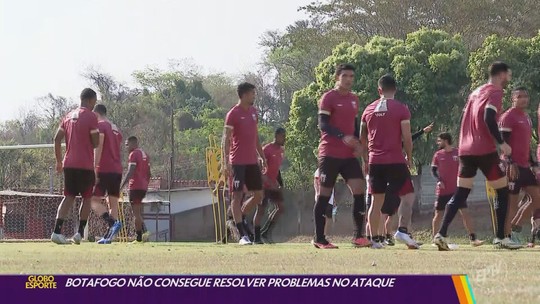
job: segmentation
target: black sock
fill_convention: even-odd
[[[507,214],[507,210],[509,194],[509,190],[508,186],[501,188],[496,190],[497,194],[497,198],[495,206],[497,220],[497,224],[496,237],[502,239],[504,238],[505,223]]]
[[[387,240],[391,240],[392,239],[392,235],[390,234],[386,234],[386,238]]]
[[[472,233],[469,235],[470,241],[475,241],[477,238],[475,233]]]
[[[398,227],[398,231],[402,233],[408,234],[408,230],[407,227]]]
[[[259,226],[255,226],[254,229],[254,238],[256,241],[260,241],[261,237],[261,227]]]
[[[246,232],[244,228],[243,222],[240,222],[235,224],[238,231],[241,237],[247,236]]]
[[[138,231],[136,231],[136,236],[137,234],[136,239],[139,243],[140,242],[142,241],[142,231],[140,230]]]
[[[87,222],[87,220],[80,220],[79,223],[78,233],[82,236],[84,236],[84,232]]]
[[[441,227],[439,233],[444,237],[446,237],[448,228],[455,216],[459,210],[460,206],[463,206],[466,201],[471,190],[466,188],[458,187],[456,192],[447,204],[445,210]]]
[[[108,224],[109,228],[113,226],[115,222],[115,221],[110,215],[108,212],[106,212],[101,215],[101,218]]]
[[[56,219],[55,224],[54,233],[56,234],[60,234],[63,232],[61,232],[64,221],[64,219]]]
[[[353,195],[354,199],[353,204],[353,219],[354,225],[355,231],[354,229],[355,238],[361,238],[363,235],[364,222],[366,209],[366,206],[364,194],[360,194],[358,195]]]
[[[314,212],[315,232],[315,236],[316,242],[325,242],[324,230],[325,222],[326,224],[325,211],[330,199],[331,198],[327,196],[319,195],[314,207]]]

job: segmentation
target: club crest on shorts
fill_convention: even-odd
[[[357,107],[357,104],[355,100],[354,100],[352,101],[351,102],[351,103],[354,109],[355,108]]]
[[[239,188],[240,181],[238,180],[234,180],[233,185],[234,183],[234,188],[237,189]]]
[[[326,174],[322,173],[320,175],[320,179],[321,183],[324,183],[326,179]]]

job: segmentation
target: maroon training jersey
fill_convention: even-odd
[[[94,171],[94,148],[91,139],[91,133],[98,133],[98,123],[96,115],[90,110],[84,107],[80,107],[68,113],[61,122],[60,128],[65,132],[66,150],[63,162],[63,167],[68,168],[90,170]]]
[[[530,167],[529,159],[530,157],[530,146],[532,134],[532,123],[530,117],[523,110],[516,108],[509,108],[500,118],[499,122],[500,132],[510,132],[512,134],[508,143],[512,149],[512,159],[518,166],[527,168]]]
[[[410,120],[411,116],[410,112],[407,106],[399,101],[392,99],[378,99],[366,107],[362,116],[362,123],[367,126],[368,138],[369,164],[395,164],[406,163],[405,157],[403,153],[402,142],[402,133],[401,122]]]
[[[257,144],[258,142],[258,119],[256,110],[252,105],[247,109],[243,109],[240,105],[236,105],[226,114],[225,127],[232,130],[231,144],[229,158],[231,164],[236,165],[249,165],[258,164]]]
[[[358,114],[358,97],[350,92],[346,94],[341,94],[336,90],[332,90],[325,93],[322,97],[319,104],[319,114],[325,114],[330,116],[330,125],[335,128],[339,129],[344,135],[354,135],[355,127],[355,120]],[[319,147],[319,157],[348,158],[354,158],[354,149],[345,144],[342,139],[335,136],[330,135],[323,131],[321,134],[321,139]]]
[[[121,174],[123,169],[122,167],[121,154],[122,135],[120,131],[117,126],[106,120],[102,120],[98,122],[98,127],[100,134],[104,134],[104,140],[101,158],[99,166],[98,172],[103,173],[117,173]]]
[[[284,147],[274,143],[269,143],[263,147],[264,154],[267,161],[267,170],[265,176],[274,184],[276,185],[279,172],[284,156]],[[270,187],[270,185],[265,185],[265,187]]]
[[[437,151],[434,155],[432,161],[432,166],[436,167],[439,175],[440,180],[444,185],[444,189],[440,189],[438,185],[436,188],[436,194],[442,196],[454,194],[457,188],[457,181],[459,169],[459,162],[458,149],[454,148],[449,152],[448,152],[443,149]]]
[[[129,164],[135,164],[136,166],[135,172],[129,181],[129,190],[142,190],[147,191],[150,178],[150,160],[147,154],[141,149],[137,148],[130,153],[129,158]]]
[[[459,150],[459,155],[484,155],[497,152],[495,141],[488,128],[484,120],[485,108],[491,108],[497,112],[497,119],[501,112],[502,108],[503,89],[492,84],[484,84],[470,94],[464,110],[461,126]]]

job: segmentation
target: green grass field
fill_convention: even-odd
[[[464,274],[468,274],[478,303],[540,303],[540,249],[536,248],[516,251],[504,251],[496,249],[489,245],[477,248],[462,245],[454,252],[439,252],[432,246],[424,245],[421,250],[408,250],[400,245],[379,250],[352,248],[349,244],[341,243],[338,250],[317,250],[308,244],[292,243],[259,246],[219,245],[204,243],[156,243],[134,244],[117,243],[110,245],[89,244],[60,246],[50,243],[0,243],[0,273],[5,274]],[[410,292],[422,292],[418,289]]]

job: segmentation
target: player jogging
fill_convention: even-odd
[[[353,245],[360,247],[370,246],[370,242],[364,237],[363,231],[365,212],[364,190],[365,184],[361,165],[357,158],[362,154],[359,138],[358,113],[359,102],[357,96],[351,92],[355,70],[353,66],[348,64],[341,64],[336,67],[335,77],[337,86],[323,95],[319,103],[319,128],[321,132],[321,138],[319,147],[318,164],[320,175],[320,192],[314,207],[315,236],[312,243],[316,248],[325,249],[333,249],[338,247],[326,240],[324,233],[326,219],[325,215],[333,188],[338,176],[341,175],[349,187],[353,196],[353,206],[352,211],[354,227]]]
[[[94,190],[92,202],[92,206],[95,212],[108,223],[109,229],[106,234],[98,243],[103,244],[110,243],[116,234],[120,231],[122,224],[118,219],[118,202],[120,195],[120,188],[122,180],[122,166],[121,155],[122,135],[118,127],[109,121],[107,117],[107,110],[106,106],[102,104],[95,105],[94,112],[98,117],[99,144],[95,151],[94,163],[96,175],[96,183]],[[111,213],[109,216],[109,210],[100,202],[107,195]]]
[[[277,219],[284,212],[283,201],[283,182],[281,176],[280,169],[284,156],[284,146],[286,139],[286,131],[282,128],[276,129],[273,142],[268,144],[263,147],[263,152],[267,161],[267,169],[265,173],[262,177],[263,179],[264,195],[263,204],[256,208],[254,219],[254,244],[269,243],[273,243],[271,235]],[[268,201],[272,201],[274,205],[274,209],[270,214],[262,229],[260,225]]]
[[[261,169],[259,165],[258,158],[262,158],[262,171],[264,172],[266,168],[266,160],[258,135],[258,117],[256,109],[253,105],[255,100],[256,95],[255,86],[249,83],[241,83],[237,88],[239,101],[226,115],[222,147],[223,150],[222,167],[226,176],[232,176],[232,211],[234,220],[241,237],[239,244],[244,245],[250,245],[252,243],[249,237],[249,230],[242,218],[243,211],[246,215],[253,207],[261,204],[263,196],[263,187]],[[242,205],[244,185],[248,191],[253,191],[253,196]]]
[[[133,243],[138,243],[143,241],[143,236],[142,238],[144,224],[142,215],[143,209],[142,202],[146,195],[151,175],[150,164],[150,158],[139,146],[138,137],[132,136],[127,139],[126,144],[129,153],[128,166],[128,170],[121,185],[122,190],[129,181],[129,200],[131,204],[135,220],[136,239]]]
[[[503,114],[500,119],[499,128],[503,138],[510,146],[512,150],[512,158],[506,165],[510,191],[508,211],[506,226],[506,234],[510,231],[520,232],[520,227],[516,226],[512,227],[512,220],[516,215],[518,210],[519,196],[520,191],[523,190],[531,197],[531,205],[534,210],[540,208],[540,189],[535,174],[538,169],[538,164],[534,160],[530,147],[532,135],[532,122],[527,112],[527,108],[529,104],[529,95],[526,87],[517,87],[512,92],[512,107]],[[517,243],[523,242],[519,237],[519,233],[512,233],[512,240]]]
[[[452,138],[451,134],[445,132],[438,135],[437,142],[439,150],[433,155],[431,167],[432,175],[437,179],[436,194],[437,196],[434,207],[435,211],[432,223],[433,238],[440,227],[443,213],[447,204],[451,199],[457,188],[457,180],[459,168],[459,162],[458,149],[452,147]],[[467,210],[466,202],[460,206],[459,211],[462,217],[464,226],[468,230],[471,245],[476,247],[481,245],[485,242],[477,239],[472,220]]]
[[[83,235],[90,209],[91,200],[95,177],[93,159],[94,161],[94,150],[98,145],[99,140],[98,129],[98,121],[96,115],[92,112],[97,100],[97,95],[94,90],[87,88],[80,93],[80,107],[68,113],[63,119],[56,133],[54,140],[54,149],[56,161],[56,169],[57,173],[64,173],[64,198],[58,208],[54,230],[51,236],[51,240],[57,244],[69,244],[69,242],[62,233],[62,227],[65,220],[74,203],[76,196],[81,195],[83,201],[81,205],[79,227],[78,232],[73,236],[72,241],[79,245]],[[65,139],[66,145],[66,151],[62,161],[62,149],[61,142]]]
[[[394,98],[397,88],[395,80],[391,75],[385,75],[378,80],[378,90],[381,97],[367,106],[363,113],[360,133],[362,142],[368,141],[369,161],[369,177],[372,196],[372,201],[370,206],[368,224],[372,242],[372,248],[382,248],[384,242],[381,210],[386,194],[390,195],[396,200],[399,192],[409,176],[407,165],[412,166],[412,139],[410,125],[410,112],[407,106]],[[404,148],[406,159],[403,153]]]
[[[478,169],[482,171],[488,182],[496,190],[498,203],[495,207],[496,217],[496,237],[493,243],[501,248],[510,249],[517,249],[522,246],[514,242],[505,233],[505,222],[507,218],[507,211],[509,191],[507,178],[499,166],[500,162],[496,144],[497,143],[502,153],[508,157],[512,155],[512,149],[504,140],[498,128],[498,116],[502,109],[503,90],[511,78],[511,71],[508,65],[502,62],[495,62],[489,66],[489,81],[475,90],[470,94],[464,110],[461,125],[459,150],[460,166],[457,189],[445,208],[442,225],[434,238],[434,242],[440,250],[446,251],[450,250],[446,240],[449,226],[457,213],[464,205],[472,188],[474,179]]]

